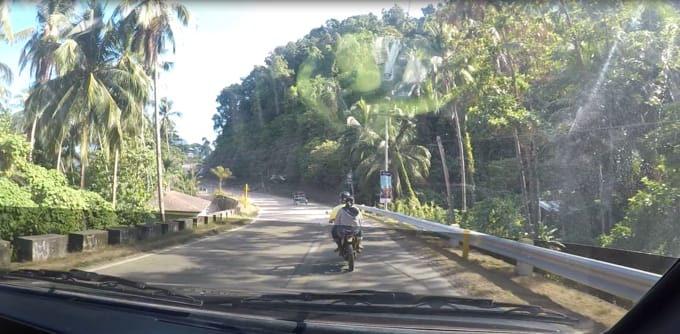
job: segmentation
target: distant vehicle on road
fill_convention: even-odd
[[[303,204],[308,205],[308,200],[305,193],[303,192],[294,192],[292,198],[293,196],[293,201],[295,205]]]
[[[282,175],[277,175],[275,174],[270,176],[270,181],[276,183],[282,183],[286,181],[286,177]]]

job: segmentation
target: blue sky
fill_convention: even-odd
[[[265,57],[276,47],[301,38],[312,29],[322,25],[330,18],[341,20],[354,15],[372,13],[380,17],[382,8],[389,8],[396,4],[409,11],[410,16],[422,17],[420,9],[434,1],[412,0],[398,0],[394,1],[380,0],[381,1],[314,2],[234,1],[230,2],[182,1],[192,14],[192,21],[188,28],[184,28],[177,36],[177,53],[165,56],[169,60],[174,61],[175,67],[171,72],[163,73],[159,82],[159,96],[166,96],[174,101],[174,109],[182,113],[183,117],[176,120],[178,132],[188,142],[200,142],[204,136],[211,141],[215,139],[211,118],[217,105],[215,100],[221,89],[233,83],[240,82],[240,78],[247,76],[255,65],[263,65]],[[15,79],[11,87],[13,93],[18,94],[28,86],[30,80],[27,69],[19,74],[18,61],[23,41],[12,45],[0,44],[0,61],[13,67]],[[35,26],[35,6],[32,1],[24,5],[12,5],[10,9],[11,23],[14,31]],[[110,2],[109,10],[115,5]]]

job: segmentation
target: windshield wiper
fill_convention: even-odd
[[[451,296],[423,296],[402,292],[390,292],[367,290],[355,290],[342,293],[333,293],[265,294],[255,297],[201,296],[206,304],[228,304],[232,307],[239,307],[263,309],[270,309],[277,306],[290,310],[303,311],[313,310],[319,312],[347,311],[367,313],[404,313],[424,315],[443,315],[462,314],[475,316],[522,317],[540,318],[544,320],[565,323],[574,323],[579,321],[561,313],[544,309],[538,306],[509,303],[496,302],[490,299],[482,299]]]
[[[67,271],[22,269],[10,272],[4,276],[11,277],[16,277],[52,281],[74,285],[101,288],[118,292],[134,290],[143,292],[153,297],[165,297],[163,299],[183,302],[187,302],[193,305],[203,305],[202,300],[186,295],[178,294],[168,289],[152,286],[145,283],[131,280],[115,276],[98,274],[97,273],[74,269]]]

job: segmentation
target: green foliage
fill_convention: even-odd
[[[366,57],[372,53],[373,41],[372,34],[368,33],[363,33],[359,34],[348,34],[340,36],[336,47],[337,67],[339,72],[338,79],[341,83],[346,83],[346,85],[356,93],[369,93],[377,89],[381,86],[381,74],[378,66],[373,57]]]
[[[114,211],[112,204],[103,199],[101,196],[96,193],[87,191],[80,191],[85,201],[84,211],[85,211],[86,228],[91,229],[101,229],[118,224],[118,217]]]
[[[449,225],[451,222],[448,217],[447,210],[431,202],[427,203],[420,203],[419,201],[397,200],[390,203],[390,210],[431,221]]]
[[[558,233],[565,241],[593,244],[599,239],[604,245],[656,252],[675,253],[674,236],[680,234],[671,220],[676,214],[680,184],[680,146],[678,142],[680,106],[673,98],[680,83],[679,8],[671,4],[626,2],[598,3],[571,1],[502,4],[453,1],[423,10],[423,19],[410,19],[398,5],[383,12],[382,18],[364,14],[341,21],[333,20],[298,40],[274,49],[265,66],[256,66],[242,82],[223,89],[214,123],[219,134],[209,166],[230,165],[243,179],[264,184],[271,174],[285,174],[290,182],[326,188],[339,184],[347,170],[354,170],[356,197],[375,204],[379,172],[385,164],[384,151],[388,145],[388,169],[393,172],[395,210],[447,224],[445,212],[462,209],[461,191],[468,207],[457,221],[469,228],[509,238],[521,238],[525,233],[558,245]],[[539,221],[540,200],[559,202],[559,210]],[[446,202],[443,172],[448,172],[454,207],[442,209]],[[437,136],[444,142],[444,159],[437,157]],[[446,171],[436,163],[446,161]]]
[[[192,152],[191,148],[183,145],[171,145],[163,154],[164,159],[163,164],[165,169],[164,178],[164,183],[167,188],[171,189],[191,195],[195,195],[198,191],[198,180],[196,168],[193,164],[195,162],[188,158],[189,154],[197,155],[201,152]],[[191,166],[188,168],[185,166]]]
[[[17,167],[19,167],[26,161],[30,147],[28,143],[20,135],[11,134],[8,127],[0,130],[0,172],[6,176],[11,176],[15,171]]]
[[[0,206],[2,210],[0,223],[3,227],[1,232],[0,238],[13,241],[15,237],[25,235],[56,233],[62,234],[85,229],[102,228],[115,224],[116,216],[111,205],[97,194],[92,192],[73,189],[68,186],[64,176],[54,170],[47,170],[42,167],[27,164],[22,171],[16,174],[15,178],[19,183],[4,177],[0,178]]]
[[[150,216],[151,211],[146,205],[151,199],[156,185],[155,178],[155,161],[153,151],[148,148],[137,147],[126,150],[121,155],[118,168],[118,181],[116,211],[119,225],[135,225],[144,223]],[[113,167],[113,159],[108,158],[101,151],[93,156],[88,175],[90,182],[89,189],[97,193],[108,201],[112,201]]]
[[[223,180],[230,178],[233,174],[230,168],[226,168],[222,166],[218,166],[216,167],[210,169],[210,170],[212,174],[216,176],[219,180],[219,191],[222,191],[222,184]]]
[[[34,234],[34,223],[39,216],[38,207],[36,203],[32,201],[31,194],[9,179],[4,177],[0,177],[0,239],[7,240],[13,240],[15,236],[28,235]]]
[[[499,197],[497,198],[488,198],[475,203],[475,205],[463,215],[463,219],[460,225],[465,228],[501,237],[512,239],[518,239],[526,235],[523,229],[523,220],[517,200],[511,197]]]
[[[624,220],[613,228],[610,233],[601,236],[600,241],[603,246],[635,250],[672,256],[680,255],[680,228],[675,219],[680,213],[677,205],[680,195],[680,189],[666,183],[643,178],[644,188],[638,191],[634,196],[629,199],[629,203]]]
[[[48,170],[42,167],[33,165],[27,165],[20,175],[21,183],[31,194],[32,200],[39,205],[41,226],[39,233],[63,233],[92,228],[103,228],[115,223],[115,217],[112,206],[97,194],[89,191],[77,190],[68,186],[66,178],[56,170]]]
[[[630,241],[632,239],[633,233],[631,228],[622,224],[616,224],[611,230],[608,234],[602,235],[600,237],[600,243],[603,247],[618,248],[626,248],[626,246]]]
[[[335,187],[343,180],[337,176],[342,175],[344,169],[346,174],[346,167],[343,160],[343,156],[340,150],[340,144],[336,141],[326,140],[321,142],[317,141],[310,142],[304,149],[306,159],[303,163],[304,169],[302,176],[302,180],[312,184],[316,184],[322,187]]]
[[[558,250],[562,249],[565,247],[561,240],[557,235],[558,229],[556,228],[552,228],[547,224],[539,221],[536,231],[536,239],[546,242],[549,247],[550,248]]]

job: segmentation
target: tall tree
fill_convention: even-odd
[[[173,106],[173,102],[166,97],[162,97],[160,102],[159,111],[161,118],[161,130],[164,135],[167,149],[171,148],[170,147],[170,133],[174,132],[174,125],[171,117],[175,116],[178,117],[182,117],[182,112],[172,110]]]
[[[13,38],[13,34],[9,20],[9,2],[4,2],[0,4],[0,42],[11,42]],[[12,72],[10,67],[6,64],[0,62],[0,110],[6,109],[6,98],[9,93],[9,91],[5,85],[10,85],[12,81]]]
[[[155,125],[157,177],[158,181],[158,197],[161,220],[165,222],[165,215],[163,195],[163,163],[161,149],[161,128],[158,102],[157,82],[160,62],[159,55],[166,51],[166,47],[169,42],[173,52],[175,51],[175,35],[178,23],[186,27],[189,22],[189,11],[184,5],[164,0],[126,0],[121,2],[114,14],[123,16],[126,25],[132,28],[133,42],[133,49],[142,52],[144,56],[144,63],[153,79],[154,109],[154,121]]]
[[[26,43],[19,58],[20,68],[20,72],[28,65],[30,65],[30,71],[34,81],[34,85],[42,85],[54,75],[55,66],[55,53],[57,49],[63,41],[79,31],[72,23],[76,2],[75,0],[71,1],[43,0],[38,5],[37,17],[38,25],[30,39]],[[38,110],[30,109],[24,110],[30,115],[25,119],[29,122],[28,138],[31,145],[31,152],[29,155],[29,160],[33,159],[32,151],[35,145],[36,135],[36,130],[38,119],[41,115]]]
[[[352,147],[350,153],[354,161],[358,162],[357,171],[363,185],[368,185],[371,180],[377,180],[378,172],[384,167],[384,155],[385,145],[388,145],[389,169],[395,172],[395,195],[405,195],[409,201],[417,200],[412,184],[412,179],[421,179],[429,174],[430,160],[430,152],[424,147],[412,144],[414,133],[413,123],[407,115],[391,115],[381,114],[376,111],[374,106],[368,104],[363,100],[359,100],[352,109],[353,113],[347,119],[348,128],[343,139],[344,146]],[[396,121],[388,123],[389,142],[384,136],[385,129],[383,121],[385,117],[393,117]]]
[[[119,142],[122,138],[121,119],[139,109],[146,97],[149,88],[148,79],[143,72],[133,70],[135,66],[127,60],[115,58],[116,54],[111,52],[111,46],[105,37],[107,28],[103,21],[104,8],[101,4],[91,3],[82,15],[82,19],[69,37],[59,42],[52,55],[52,59],[57,76],[41,84],[31,92],[26,102],[26,107],[33,115],[40,115],[41,130],[53,135],[52,143],[60,143],[75,130],[79,136],[80,160],[80,187],[84,188],[88,154],[92,138],[101,133],[114,142]]]
[[[222,182],[226,179],[230,178],[232,175],[232,171],[228,168],[226,168],[222,166],[218,166],[210,169],[211,173],[217,177],[219,181],[218,188],[221,193],[222,191]]]
[[[443,114],[450,121],[456,134],[460,173],[461,197],[461,207],[463,211],[467,210],[467,199],[466,160],[468,153],[466,154],[462,127],[464,127],[459,106],[465,105],[467,92],[470,88],[470,84],[474,83],[473,73],[475,69],[471,62],[475,55],[469,53],[470,43],[464,36],[467,32],[464,26],[456,27],[448,23],[442,17],[432,17],[426,24],[430,48],[434,54],[430,59],[431,85],[431,92],[435,101],[435,112]],[[444,107],[445,112],[441,112],[440,107]]]

